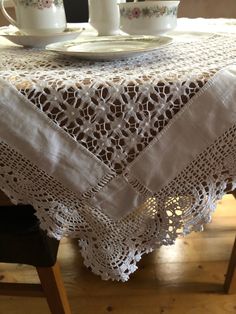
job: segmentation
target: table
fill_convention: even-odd
[[[177,31],[169,35],[174,37],[173,44],[135,58],[106,62],[83,61],[42,50],[17,47],[1,39],[0,54],[0,189],[15,203],[31,204],[35,208],[42,227],[50,235],[59,239],[65,236],[78,238],[85,265],[104,279],[126,281],[137,268],[137,263],[143,255],[163,245],[172,245],[178,236],[203,229],[204,224],[209,222],[217,201],[226,193],[236,188],[236,107],[234,101],[236,94],[236,49],[236,20],[199,20],[189,23],[185,18]],[[201,25],[208,29],[201,32]]]

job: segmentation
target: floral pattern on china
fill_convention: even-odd
[[[121,8],[120,12],[121,16],[127,17],[130,19],[144,17],[151,17],[156,16],[156,17],[172,15],[176,15],[177,13],[177,7],[158,6],[158,5],[155,7],[148,7],[148,6],[141,8],[137,7],[133,8],[126,7],[128,8]]]
[[[63,5],[63,0],[19,0],[20,4],[27,7],[32,7],[40,9],[49,8],[51,8],[53,4],[58,7]]]

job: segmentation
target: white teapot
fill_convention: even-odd
[[[89,21],[92,26],[97,30],[99,36],[104,36],[115,35],[119,34],[120,30],[119,31],[120,23],[120,15],[119,10],[118,3],[122,3],[126,1],[124,0],[90,0],[88,1],[89,5]]]

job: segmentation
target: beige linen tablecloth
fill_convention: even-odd
[[[195,230],[201,230],[204,223],[208,222],[217,200],[236,187],[236,104],[236,37],[234,33],[234,20],[218,22],[226,25],[227,33],[215,33],[211,30],[217,29],[217,21],[210,21],[211,25],[207,32],[184,31],[189,20],[181,20],[178,29],[172,33],[173,43],[156,51],[133,58],[107,62],[82,61],[43,50],[18,47],[2,42],[0,50],[0,188],[14,201],[34,205],[43,228],[51,235],[58,238],[69,236],[78,238],[85,264],[104,279],[127,280],[130,274],[136,270],[136,264],[142,255],[162,245],[173,244],[177,237]]]

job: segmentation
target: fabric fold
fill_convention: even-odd
[[[126,171],[130,176],[135,178],[135,184],[149,191],[150,196],[157,192],[172,180],[195,158],[236,122],[236,65],[232,65],[220,71],[208,82],[170,122],[164,129],[142,153],[137,157],[133,163],[129,165]],[[101,190],[94,198],[98,204],[102,204],[103,208],[109,208],[109,214],[118,219],[134,211],[138,206],[142,205],[143,198],[133,191],[130,195],[130,188],[121,188],[122,180],[114,180],[107,185],[105,190]],[[113,199],[114,205],[111,202],[111,194]],[[126,205],[123,200],[127,200]],[[133,202],[130,198],[133,197]],[[119,207],[119,201],[121,206]]]
[[[172,119],[167,127],[158,135],[147,149],[140,154],[140,155],[129,168],[130,173],[134,175],[144,185],[153,192],[156,192],[170,182],[179,173],[200,153],[213,143],[221,135],[236,122],[236,66],[233,65],[218,72],[182,110]],[[152,168],[152,171],[147,170]]]
[[[49,175],[54,177],[65,186],[74,192],[81,194],[86,192],[97,185],[104,177],[112,173],[105,165],[55,124],[44,114],[40,111],[27,99],[8,83],[0,78],[0,138],[9,145],[18,151],[28,159]]]
[[[183,108],[156,137],[144,151],[127,167],[126,172],[131,178],[135,178],[136,183],[132,185],[132,180],[126,180],[125,175],[116,177],[114,172],[73,139],[36,108],[13,87],[1,79],[0,84],[0,137],[12,147],[20,152],[31,161],[50,175],[54,177],[74,192],[80,195],[88,193],[94,188],[95,192],[89,196],[88,201],[110,217],[116,220],[121,218],[132,212],[144,202],[145,198],[142,189],[149,191],[149,196],[157,192],[172,180],[199,154],[208,147],[236,121],[236,66],[232,65],[220,71]],[[110,175],[109,180],[103,179]],[[104,186],[100,184],[104,180]],[[99,189],[96,188],[100,183]]]

